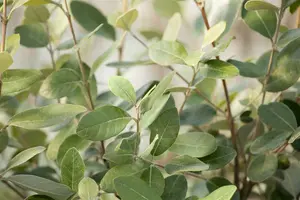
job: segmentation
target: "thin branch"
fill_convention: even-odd
[[[231,108],[231,104],[227,85],[225,78],[224,80],[223,78],[222,83],[225,95],[227,107],[227,120],[229,124],[230,128],[231,134],[232,143],[237,153],[237,156],[235,157],[234,166],[234,182],[238,189],[239,189],[239,173],[240,169],[239,164],[239,152],[237,146],[237,140],[235,128],[234,119],[232,116]],[[210,28],[204,5],[204,2],[199,2],[196,0],[194,0],[196,4],[200,10],[207,30],[211,29]],[[215,47],[215,43],[213,41],[212,46]],[[216,58],[219,59],[218,55]]]
[[[185,92],[184,95],[184,100],[179,110],[179,114],[181,113],[187,100],[191,93],[191,89],[187,89],[189,90]],[[191,87],[193,83],[195,80],[196,76],[196,72],[194,68],[192,68],[193,70],[193,76],[190,82],[188,82],[188,87]]]
[[[7,0],[3,0],[3,6],[2,4],[3,11],[2,18],[1,16],[2,26],[2,40],[0,52],[4,52],[5,50],[6,40],[7,24],[8,23],[7,16]],[[0,97],[2,93],[2,73],[0,73]]]
[[[135,39],[140,43],[147,49],[149,48],[146,43],[141,40],[137,35],[134,35],[136,34],[131,31],[129,31],[129,32],[134,39]]]

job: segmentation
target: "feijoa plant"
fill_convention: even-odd
[[[300,21],[300,0],[281,0],[280,5],[261,0],[151,0],[157,14],[162,18],[169,19],[163,33],[151,29],[139,31],[131,26],[140,18],[139,5],[143,4],[143,0],[121,0],[122,9],[106,17],[92,1],[76,0],[1,0],[2,35],[0,57],[0,97],[1,119],[0,146],[1,159],[0,182],[1,199],[54,200],[80,199],[85,200],[111,200],[115,199],[130,200],[217,200],[276,199],[281,200],[298,199],[300,194],[299,176],[300,126],[299,86],[300,68],[300,24],[290,30],[281,23],[286,12],[297,13]],[[270,48],[262,56],[248,60],[223,59],[222,54],[236,37],[229,32],[235,19],[242,19],[249,29],[270,41]],[[177,38],[184,21],[181,7],[188,2],[192,3],[199,11],[198,27],[206,28],[200,48],[196,50],[191,49]],[[19,46],[47,50],[51,59],[50,67],[35,69],[11,68]],[[137,89],[122,75],[129,67],[148,66],[149,70],[155,65],[168,69],[169,73],[161,80],[154,80]],[[228,80],[238,76],[258,81],[255,90],[237,101],[237,94],[228,89]],[[109,47],[93,61],[87,62],[82,50],[91,37],[101,37],[111,42]],[[116,68],[116,75],[109,78],[108,91],[99,93],[95,73],[102,66]],[[131,45],[123,45],[129,35],[142,45],[145,51],[128,61],[123,59],[124,50],[130,51]],[[16,11],[24,9],[23,21],[15,28],[14,34],[7,34],[7,30]],[[87,33],[79,38],[74,27],[75,22]],[[221,95],[213,98],[217,81],[222,85]],[[107,60],[116,53],[119,59],[112,62]],[[233,113],[233,100],[241,109]],[[182,103],[175,93],[183,94],[184,99]],[[181,80],[184,84],[173,85],[175,79]],[[180,69],[185,68],[190,74],[182,74]],[[64,40],[66,34],[71,40]]]

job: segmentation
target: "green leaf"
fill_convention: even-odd
[[[277,44],[278,46],[283,48],[284,47],[294,40],[300,37],[300,28],[296,29],[289,30],[282,34],[279,38]]]
[[[82,106],[69,104],[53,104],[51,105],[50,105],[38,108],[27,110],[18,114],[14,116],[9,120],[8,125],[13,126],[15,126],[28,129],[34,129],[47,127],[55,125],[60,123],[63,121],[68,120],[76,116],[77,115],[86,111],[86,108]]]
[[[165,167],[166,172],[170,174],[181,172],[188,172],[186,171],[198,172],[203,171],[209,169],[209,165],[208,165],[204,163],[198,159],[187,155],[182,155],[184,156],[179,156],[172,159]]]
[[[142,30],[141,29],[140,34],[146,38],[148,40],[156,39],[160,39],[164,36],[163,35],[160,31],[154,30]]]
[[[200,74],[208,78],[222,79],[231,78],[235,76],[239,75],[239,70],[233,65],[229,63],[219,60],[209,60],[199,67],[199,70]]]
[[[295,117],[293,113],[289,108],[289,107],[282,103],[274,102],[267,105],[261,105],[258,110],[258,113],[261,120],[268,125],[275,129],[285,131],[294,131],[297,127],[297,122]]]
[[[91,143],[92,142],[83,139],[77,135],[71,135],[65,139],[61,144],[59,147],[57,155],[57,163],[60,165],[64,157],[68,150],[74,147],[75,148],[79,150],[85,150]]]
[[[220,21],[220,22],[216,24],[207,31],[204,37],[203,43],[202,44],[202,48],[203,48],[213,43],[214,42],[222,35],[226,28],[226,22],[224,21]]]
[[[2,153],[6,148],[8,144],[9,140],[8,134],[6,130],[4,130],[0,132],[0,153]]]
[[[193,157],[203,157],[209,155],[214,152],[217,148],[216,141],[215,137],[210,134],[203,132],[189,132],[184,134],[180,134],[173,145],[171,146],[170,151],[174,152],[180,155],[187,155]]]
[[[47,158],[50,160],[55,160],[57,157],[59,149],[61,145],[67,137],[68,138],[71,134],[75,134],[76,132],[76,127],[74,123],[70,123],[70,124],[60,130],[55,137],[49,144],[46,152]]]
[[[19,134],[21,135],[14,135],[14,139],[15,137],[19,143],[24,147],[22,148],[29,148],[37,146],[45,146],[47,137],[47,134],[44,132],[40,130],[24,130],[26,131],[21,131],[23,132]]]
[[[159,169],[157,168],[153,165],[152,165],[142,173],[141,178],[141,179],[145,181],[149,187],[153,189],[158,196],[162,195],[164,190],[165,185],[165,181],[163,176]]]
[[[42,74],[40,71],[32,69],[12,69],[10,70],[6,70],[2,75],[2,80],[3,84],[2,91],[2,95],[15,95],[26,90],[27,90],[38,81],[42,78]]]
[[[137,103],[136,102],[136,94],[134,88],[130,82],[131,81],[129,81],[121,76],[114,76],[110,78],[108,84],[109,84],[109,88],[112,92],[112,93],[121,98],[133,104]]]
[[[248,167],[248,176],[251,181],[256,182],[261,182],[269,178],[276,172],[277,168],[277,159],[276,155],[270,154],[268,155],[259,155],[253,158]]]
[[[45,195],[33,195],[28,197],[24,200],[53,200],[53,199]]]
[[[60,98],[71,95],[77,87],[78,88],[81,83],[82,85],[81,78],[78,73],[74,70],[70,69],[61,69],[59,70],[54,72],[47,77],[43,82],[39,91],[40,95],[50,99],[59,98]]]
[[[172,16],[176,13],[181,11],[181,8],[178,2],[177,1],[169,0],[162,0],[164,1],[159,0],[155,0],[151,2],[153,2],[153,6],[155,11],[156,12],[160,15],[168,18]]]
[[[274,36],[276,28],[277,20],[276,12],[273,10],[260,10],[248,11],[245,9],[243,9],[242,13],[242,17],[244,21],[250,28],[264,36],[271,39]]]
[[[89,140],[96,141],[105,140],[117,135],[122,131],[123,131],[131,119],[131,117],[124,111],[118,107],[112,106],[106,105],[108,106],[103,106],[83,116],[79,122],[76,132],[81,137]]]
[[[262,0],[249,0],[251,1],[247,1],[245,5],[245,9],[249,11],[256,10],[271,10],[278,11],[279,9],[279,8],[272,4]]]
[[[100,186],[100,188],[106,192],[110,193],[115,192],[114,181],[115,178],[123,176],[135,176],[140,177],[141,174],[144,169],[145,169],[144,166],[134,163],[133,164],[121,165],[116,166],[110,169],[105,175],[101,181]]]
[[[98,194],[98,186],[96,182],[92,179],[88,177],[84,177],[79,183],[78,189],[78,193],[79,197],[83,200],[95,200],[97,198]]]
[[[206,181],[206,186],[209,192],[211,193],[224,186],[231,186],[233,185],[230,181],[225,178],[221,177],[213,177]],[[232,197],[231,200],[239,200],[240,198],[240,194],[238,190],[236,190],[236,191]]]
[[[276,62],[276,66],[272,73],[266,86],[266,90],[270,92],[277,92],[282,91],[287,89],[291,86],[296,83],[300,76],[300,72],[299,68],[300,60],[299,54],[300,48],[299,43],[300,45],[300,38],[294,40],[282,49],[277,58]]]
[[[261,69],[261,66],[255,64],[250,62],[243,62],[236,60],[231,59],[227,61],[232,64],[239,69],[239,72],[241,76],[253,78],[263,77],[265,75],[265,71]]]
[[[200,126],[205,124],[211,121],[216,115],[216,111],[210,106],[206,104],[197,104],[199,105],[194,105],[190,106],[183,110],[180,116],[180,121],[181,125],[191,125]]]
[[[274,130],[257,137],[251,145],[250,148],[251,153],[254,154],[259,154],[264,153],[267,151],[273,150],[277,148],[286,142],[286,140],[291,134],[291,132],[285,132]]]
[[[13,34],[9,36],[6,41],[6,51],[8,52],[13,56],[16,52],[17,50],[20,46],[20,35],[18,34]]]
[[[103,24],[102,28],[95,33],[98,35],[100,35],[106,38],[111,40],[115,40],[116,36],[115,31],[113,27],[107,23],[107,20],[105,16],[96,8],[90,4],[87,3],[82,1],[77,0],[73,0],[72,2],[71,0],[70,6],[72,14],[77,22],[85,29],[90,32],[92,31],[101,24]]]
[[[74,195],[74,192],[72,191],[66,186],[62,184],[43,178],[37,176],[29,175],[15,175],[7,178],[7,180],[23,188],[36,192],[36,193],[48,196],[56,200],[66,200],[73,195]]]
[[[2,73],[8,69],[13,63],[13,59],[11,55],[7,52],[1,52],[0,55],[0,73]]]
[[[68,150],[64,156],[61,163],[61,182],[66,185],[70,187],[73,191],[78,191],[78,185],[82,178],[84,177],[85,165],[79,153],[76,148],[73,147]]]
[[[293,143],[295,140],[299,139],[300,135],[300,128],[298,127],[295,131],[295,133],[294,131],[288,141],[289,144]]]
[[[108,67],[119,68],[139,67],[137,66],[146,66],[155,64],[155,63],[149,60],[139,60],[137,61],[123,61],[111,62],[105,65]]]
[[[131,200],[133,199],[136,200],[161,200],[160,196],[155,192],[155,190],[148,186],[145,182],[140,179],[133,176],[122,176],[115,179],[114,180],[114,184],[117,192],[123,200]]]
[[[167,177],[165,180],[165,187],[164,192],[161,197],[162,197],[162,200],[184,200],[187,192],[187,182],[186,178],[182,175],[174,175]]]
[[[181,27],[182,21],[180,13],[176,13],[169,19],[168,24],[164,32],[163,39],[163,40],[168,41],[176,41],[178,35]]]
[[[225,186],[221,187],[214,191],[210,194],[207,196],[203,198],[198,199],[200,200],[217,200],[215,199],[222,200],[231,200],[232,197],[237,189],[236,186],[232,185],[228,185],[230,186]]]
[[[160,41],[155,43],[149,47],[149,56],[152,61],[160,65],[165,66],[175,64],[185,64],[185,59],[188,55],[186,50],[183,45],[177,42],[173,41]]]
[[[30,6],[35,6],[47,4],[51,3],[51,0],[27,0],[27,2],[23,5]]]
[[[155,139],[156,135],[158,135],[158,139],[151,153],[156,156],[161,154],[168,150],[170,146],[174,143],[177,137],[180,128],[178,112],[173,98],[170,98],[155,121],[149,126],[150,132],[151,130],[150,138],[150,142],[151,142]]]
[[[136,20],[138,17],[138,13],[137,9],[131,9],[129,10],[125,13],[120,16],[116,19],[116,23],[115,26],[122,29],[129,31],[130,30],[132,25]]]
[[[35,23],[33,24],[27,24],[16,27],[15,32],[15,33],[20,34],[20,39],[21,37],[20,44],[22,45],[29,48],[40,48],[45,47],[48,45],[49,41],[49,37],[47,32],[43,24],[39,23]]]
[[[209,165],[209,170],[213,170],[221,168],[225,166],[231,162],[235,157],[237,154],[235,150],[233,148],[224,146],[218,146],[216,151],[209,155],[200,159],[203,162]]]
[[[25,163],[26,162],[38,154],[39,154],[45,150],[45,147],[37,146],[39,147],[35,147],[27,149],[21,152],[12,158],[8,164],[4,173],[5,173],[11,169]]]
[[[27,24],[30,23],[46,23],[50,16],[50,12],[49,11],[45,5],[40,5],[38,6],[29,6],[26,8],[24,13],[25,21]]]

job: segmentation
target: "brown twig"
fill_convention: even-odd
[[[1,18],[2,24],[2,37],[1,48],[1,52],[4,52],[5,51],[6,41],[7,24],[8,23],[7,16],[7,0],[3,0],[3,6],[2,4],[3,9],[3,13]],[[0,97],[2,93],[2,73],[0,73]]]
[[[237,153],[237,156],[235,157],[234,166],[234,182],[238,189],[239,189],[239,173],[240,169],[239,164],[239,152],[237,146],[237,140],[235,126],[234,121],[231,110],[231,105],[227,84],[225,79],[223,79],[222,82],[223,87],[225,95],[226,102],[227,108],[227,120],[229,124],[231,133],[231,137],[232,143]],[[205,25],[207,30],[211,29],[210,28],[210,27],[203,2],[199,2],[196,0],[195,1],[196,5],[197,5],[201,12],[203,19]],[[212,46],[215,47],[215,43],[213,41]],[[216,58],[219,59],[221,59],[217,56]]]
[[[184,100],[179,110],[179,115],[183,110],[184,106],[187,100],[191,93],[191,89],[187,89],[189,90],[185,92],[184,95]],[[191,87],[192,86],[194,81],[195,81],[196,75],[197,74],[194,68],[192,68],[193,70],[193,75],[191,81],[187,83],[188,85],[188,87]]]

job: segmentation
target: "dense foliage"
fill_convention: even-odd
[[[1,0],[2,35],[0,57],[0,97],[1,119],[0,146],[1,160],[0,181],[0,199],[55,200],[79,199],[86,200],[108,200],[112,199],[133,200],[245,200],[251,197],[259,199],[286,200],[298,199],[300,192],[299,178],[300,170],[299,156],[300,146],[300,107],[298,103],[300,68],[300,27],[290,30],[281,23],[286,12],[297,13],[300,0],[282,0],[279,6],[260,0],[184,0],[153,0],[152,3],[158,15],[169,20],[163,33],[152,30],[134,31],[132,26],[139,17],[138,7],[143,0],[120,1],[124,8],[106,17],[91,1],[75,0],[54,1],[50,0]],[[248,60],[222,60],[222,54],[235,38],[229,32],[236,18],[242,18],[247,27],[270,41],[270,49],[259,57]],[[181,4],[191,1],[201,16],[197,22],[197,27],[202,26],[206,29],[201,48],[194,51],[177,39],[182,22]],[[47,49],[51,58],[50,67],[35,69],[11,68],[16,53],[19,47]],[[158,65],[170,71],[161,81],[154,80],[135,90],[131,82],[122,76],[128,67]],[[238,93],[228,90],[228,80],[237,76],[258,81],[254,93],[250,93],[237,103],[242,108],[237,115],[232,112],[232,104]],[[101,37],[112,42],[110,47],[102,47],[107,50],[88,66],[81,50],[92,37]],[[97,93],[99,85],[94,73],[103,65],[116,68],[116,76],[110,77],[108,83],[109,91]],[[128,61],[123,59],[123,53],[127,48],[130,52],[131,45],[123,46],[129,35],[144,47],[144,52]],[[23,22],[15,28],[15,34],[7,35],[7,28],[15,11],[24,8]],[[86,36],[76,38],[75,23],[87,32]],[[212,99],[218,81],[223,85],[218,98]],[[113,53],[120,54],[117,61],[106,63]],[[183,102],[174,97],[175,93],[184,95]],[[172,85],[174,79],[183,81],[181,85]],[[191,73],[182,74],[178,68],[184,68]],[[65,31],[71,40],[62,40]]]

